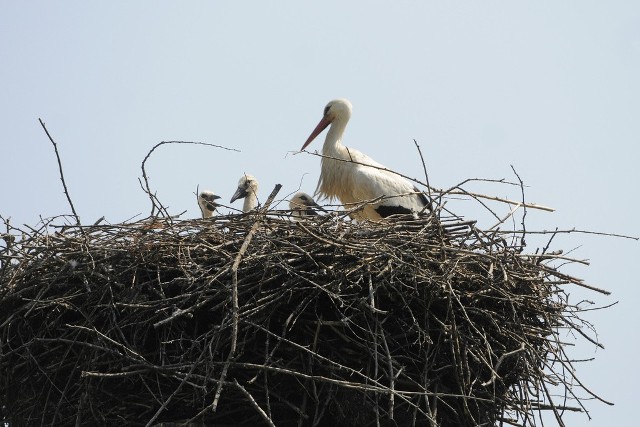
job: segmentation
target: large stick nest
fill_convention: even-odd
[[[524,255],[521,245],[510,245],[500,232],[486,233],[456,217],[441,218],[435,213],[417,220],[389,220],[381,224],[346,221],[334,214],[296,223],[271,211],[220,217],[204,220],[151,220],[114,225],[68,226],[52,230],[51,224],[22,232],[21,238],[0,247],[0,416],[14,425],[39,423],[56,424],[149,425],[182,421],[237,425],[403,425],[459,426],[508,424],[532,426],[542,410],[553,411],[561,425],[560,411],[579,408],[553,403],[553,391],[574,395],[567,358],[557,333],[562,327],[579,331],[579,309],[568,302],[563,286],[581,282],[560,272],[547,262],[555,256]]]

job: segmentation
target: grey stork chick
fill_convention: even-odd
[[[221,197],[208,190],[203,190],[198,197],[198,202],[203,218],[209,218],[213,216],[215,212],[218,205],[216,201],[218,199]]]
[[[238,188],[231,198],[230,203],[232,203],[236,200],[244,198],[243,212],[248,212],[254,209],[258,206],[258,200],[257,196],[258,188],[258,180],[253,176],[245,173],[240,179],[238,183]]]
[[[289,207],[293,214],[294,219],[298,220],[305,217],[318,215],[318,212],[315,210],[320,210],[324,211],[324,209],[317,204],[309,194],[302,192],[298,192],[293,196],[289,202]]]

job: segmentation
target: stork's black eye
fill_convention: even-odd
[[[300,199],[304,201],[308,201],[308,199],[305,195],[301,195],[300,198]]]
[[[328,113],[330,109],[330,107],[328,104],[324,109],[324,113],[322,113],[326,116]]]

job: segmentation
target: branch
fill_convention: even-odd
[[[510,165],[512,170],[516,176],[520,184],[522,200],[523,212],[521,224],[522,226],[522,234],[520,240],[520,244],[523,249],[526,245],[525,240],[526,231],[525,220],[527,212],[526,204],[525,203],[525,199],[524,184],[521,178],[515,169],[513,165]]]
[[[231,269],[232,273],[232,334],[229,354],[222,371],[220,380],[211,406],[214,413],[216,410],[229,367],[232,361],[235,357],[237,343],[239,316],[238,287],[238,278],[237,271],[242,258],[248,247],[254,235],[272,202],[282,186],[281,184],[276,184],[275,188],[269,196],[264,205],[258,212],[258,217],[252,226],[243,243],[235,259]]]
[[[514,185],[518,185],[520,184],[510,183],[503,180],[477,179],[468,179],[452,187],[448,190],[444,190],[429,186],[428,184],[419,180],[408,176],[385,167],[376,166],[361,162],[351,160],[347,160],[325,155],[315,152],[302,151],[299,153],[304,153],[320,157],[343,162],[357,164],[392,173],[409,180],[415,183],[423,186],[431,191],[445,195],[463,195],[470,196],[475,198],[491,200],[514,205],[521,203],[513,200],[466,191],[461,189],[460,186],[467,182],[474,181],[496,182]],[[556,210],[553,208],[531,203],[521,204],[521,205],[528,208],[542,210],[552,212]],[[459,191],[454,190],[459,189]]]
[[[163,141],[152,147],[152,148],[143,159],[141,166],[144,183],[143,186],[141,181],[141,186],[150,199],[152,204],[151,216],[154,216],[156,210],[165,214],[165,216],[170,217],[170,216],[166,210],[162,205],[155,194],[152,193],[150,187],[145,167],[146,162],[155,150],[162,145],[167,144],[186,144],[201,145],[224,149],[230,151],[240,152],[240,150],[235,149],[213,144],[201,142],[183,141]]]
[[[59,168],[60,178],[62,182],[65,194],[74,216],[76,220],[76,223],[81,230],[82,230],[80,219],[76,211],[69,194],[64,177],[63,172],[61,161],[57,147],[57,145],[51,136],[46,127],[43,121],[39,117],[39,121],[47,136],[52,144],[53,145]]]

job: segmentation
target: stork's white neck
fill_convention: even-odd
[[[316,190],[320,196],[331,199],[337,197],[344,203],[349,203],[353,201],[344,196],[344,191],[354,184],[350,180],[349,169],[346,163],[339,160],[350,160],[350,154],[348,149],[342,143],[342,138],[350,116],[346,115],[334,119],[328,131],[322,151],[324,156],[321,160],[321,172]]]
[[[244,200],[243,207],[243,212],[248,212],[252,210],[257,207],[258,203],[258,201],[257,196],[253,190],[249,189],[248,193]]]
[[[342,141],[345,130],[349,120],[349,117],[336,117],[333,121],[328,131],[323,148],[323,154],[332,157],[339,157],[340,148],[344,147]]]

